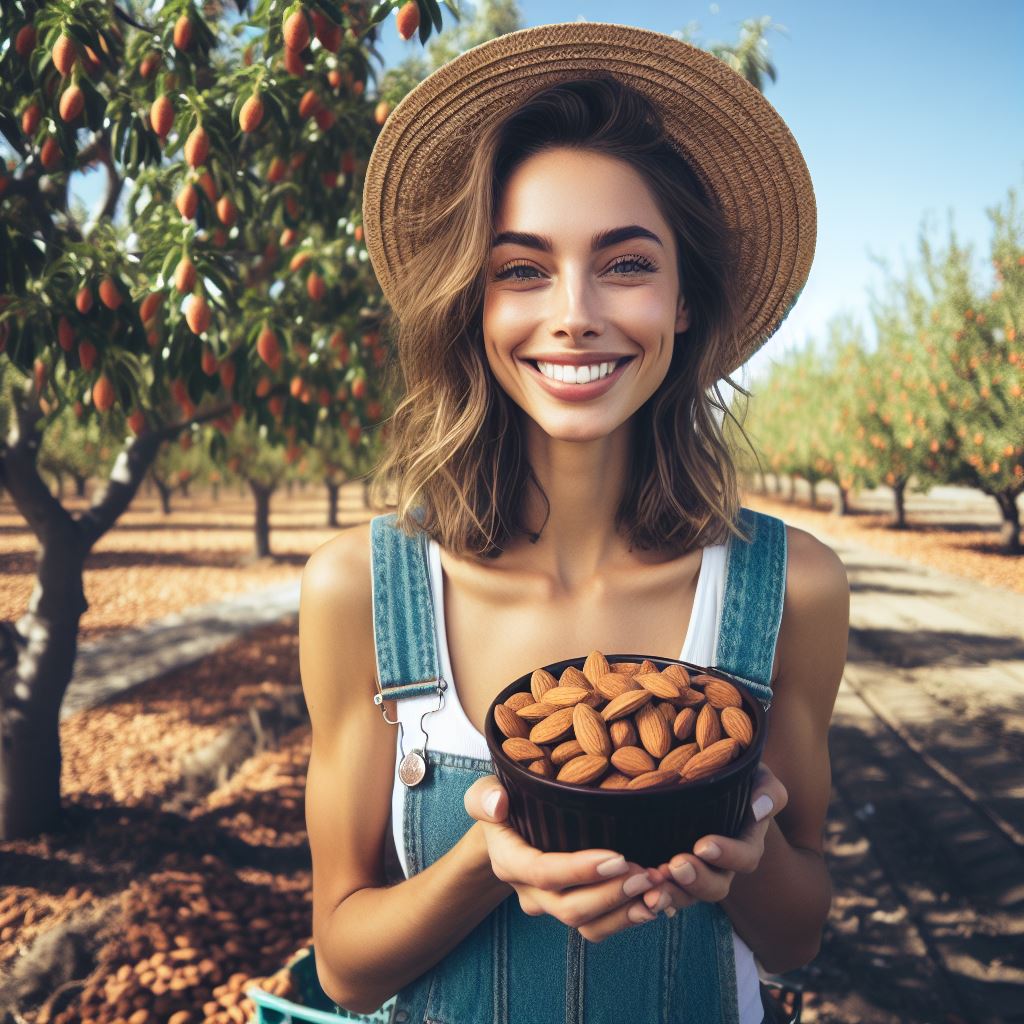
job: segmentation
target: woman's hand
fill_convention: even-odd
[[[494,875],[515,890],[524,913],[535,916],[546,913],[578,931],[588,941],[599,942],[613,934],[655,918],[656,912],[649,909],[639,895],[652,889],[654,883],[643,869],[611,850],[592,849],[570,853],[545,853],[531,846],[506,821],[508,796],[495,775],[476,780],[465,793],[464,802],[467,813],[481,824]],[[668,907],[670,898],[666,897],[661,908]],[[690,898],[681,893],[683,901]]]
[[[764,852],[765,837],[772,818],[786,806],[788,795],[783,783],[762,762],[756,773],[752,790],[751,806],[740,834],[735,840],[711,834],[698,840],[692,853],[675,855],[669,863],[647,870],[656,885],[642,897],[649,907],[661,905],[671,917],[677,910],[698,901],[719,902],[727,896],[736,872],[751,874],[757,869]]]

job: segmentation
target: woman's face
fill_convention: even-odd
[[[562,148],[544,151],[525,160],[511,175],[496,216],[494,245],[489,258],[483,312],[483,338],[489,366],[504,391],[552,438],[582,441],[606,436],[626,422],[659,387],[671,363],[675,334],[689,327],[689,314],[679,288],[675,239],[640,174],[624,161],[592,152]]]

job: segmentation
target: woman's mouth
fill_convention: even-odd
[[[581,401],[598,397],[608,391],[621,376],[626,366],[634,360],[634,356],[625,356],[612,363],[607,362],[578,367],[571,365],[532,360],[519,360],[529,368],[531,374],[546,391],[556,397],[572,401]]]

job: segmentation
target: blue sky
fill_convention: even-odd
[[[917,258],[917,239],[923,218],[928,217],[934,241],[946,240],[949,214],[960,241],[972,243],[979,282],[988,282],[989,206],[1004,202],[1010,186],[1024,193],[1024,0],[970,4],[945,0],[841,3],[806,0],[723,0],[690,4],[569,0],[519,0],[525,27],[582,18],[671,32],[695,21],[698,45],[737,41],[742,20],[768,15],[787,31],[768,34],[779,81],[767,84],[765,95],[786,121],[802,149],[814,183],[818,210],[818,236],[814,263],[806,289],[787,321],[750,364],[754,376],[761,374],[773,356],[809,337],[824,338],[826,320],[842,309],[861,319],[871,340],[868,286],[879,287],[885,276],[869,255],[883,257],[898,273]],[[418,41],[402,42],[392,24],[384,24],[380,48],[388,66],[419,48]]]

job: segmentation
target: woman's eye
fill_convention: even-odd
[[[651,272],[657,269],[654,263],[645,257],[641,256],[632,256],[621,259],[615,262],[610,269],[612,272],[619,270],[619,268],[626,268],[626,273]]]
[[[527,280],[532,278],[525,277],[518,274],[517,271],[529,271],[536,272],[536,268],[526,263],[518,263],[507,265],[495,274],[495,280],[502,280],[508,279],[515,280]]]

